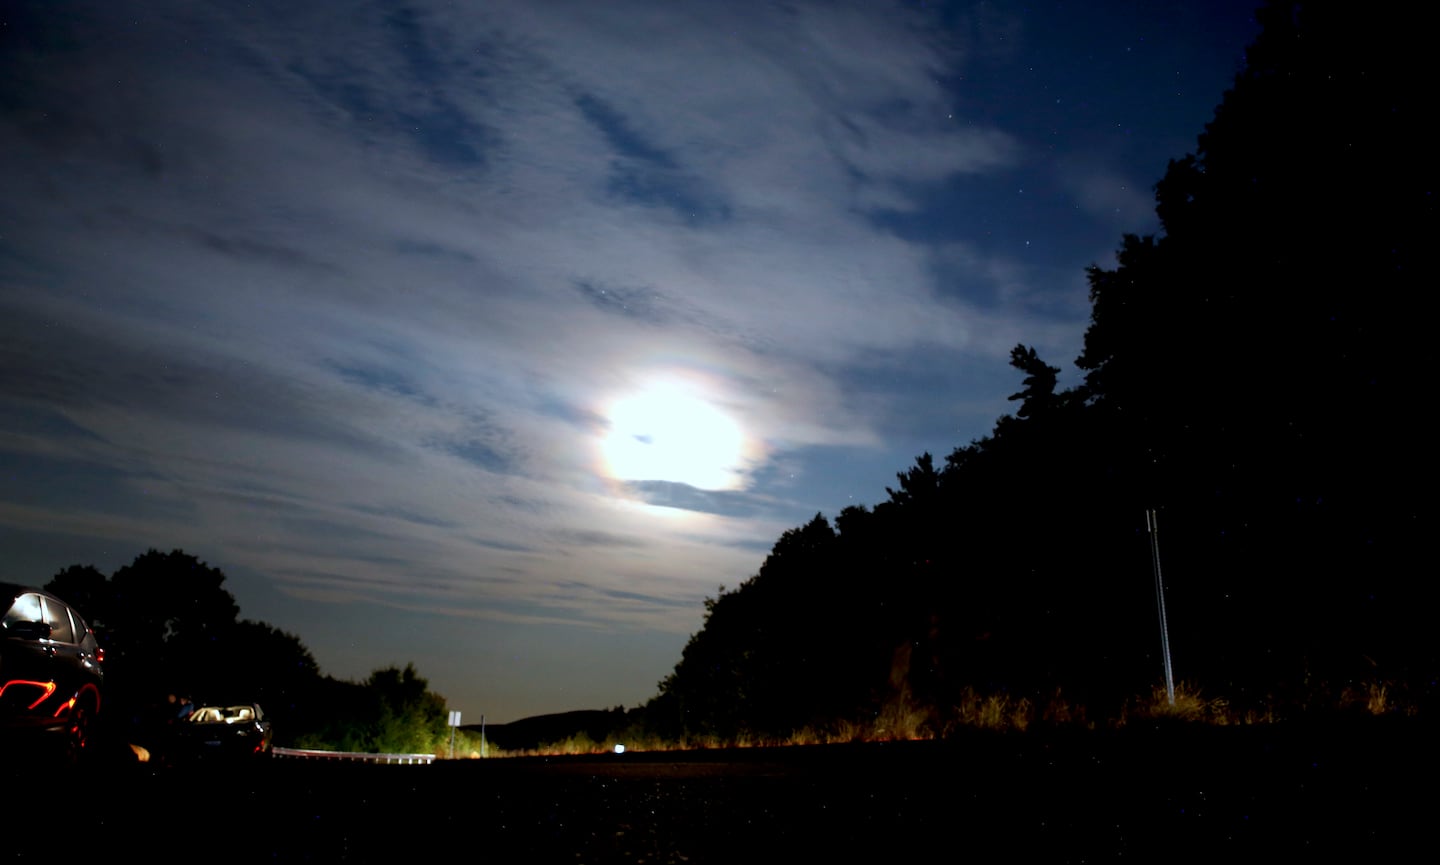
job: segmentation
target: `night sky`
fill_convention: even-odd
[[[1122,234],[1154,232],[1152,188],[1170,160],[1190,152],[1257,32],[1252,1],[1191,3],[342,2],[8,2],[0,10],[0,579],[39,585],[72,563],[112,571],[148,548],[182,549],[223,570],[242,613],[299,635],[326,673],[349,679],[409,660],[468,722],[644,702],[702,621],[702,598],[753,575],[781,531],[852,504],[875,504],[922,450],[941,456],[988,432],[1022,378],[1006,364],[1015,343],[1031,344],[1071,382],[1089,312],[1084,267],[1111,264]]]

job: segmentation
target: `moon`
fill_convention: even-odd
[[[682,383],[657,383],[615,401],[607,412],[610,426],[601,447],[609,476],[622,480],[654,480],[685,484],[703,490],[737,489],[741,480],[738,470],[743,460],[745,436],[738,422],[697,390]]]

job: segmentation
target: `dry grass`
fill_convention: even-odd
[[[886,741],[927,739],[934,738],[933,711],[916,703],[907,689],[903,689],[896,697],[886,703],[876,715],[869,730],[861,735],[863,739],[871,741]]]
[[[1383,682],[1355,683],[1342,689],[1313,694],[1302,704],[1276,705],[1273,699],[1258,707],[1236,708],[1226,698],[1206,696],[1199,687],[1187,681],[1177,684],[1172,704],[1164,686],[1154,686],[1148,694],[1127,699],[1115,715],[1093,715],[1085,705],[1067,701],[1058,689],[1047,698],[1036,699],[1004,693],[983,694],[967,687],[955,704],[944,711],[917,702],[902,682],[891,698],[870,716],[860,719],[844,719],[824,726],[807,726],[781,738],[744,733],[727,738],[710,735],[684,737],[678,741],[662,739],[634,728],[603,742],[582,734],[524,751],[487,750],[490,757],[596,754],[611,752],[618,743],[630,751],[662,751],[816,745],[943,738],[970,729],[1022,734],[1036,728],[1074,727],[1094,730],[1098,725],[1117,728],[1133,723],[1176,723],[1210,725],[1246,725],[1279,723],[1296,713],[1361,712],[1372,716],[1415,715],[1414,704],[1396,698],[1398,688]],[[457,741],[456,756],[480,757],[479,736],[468,742]]]
[[[1165,686],[1155,686],[1147,697],[1138,697],[1126,702],[1116,722],[1116,727],[1139,721],[1173,721],[1222,725],[1240,723],[1241,719],[1230,711],[1229,702],[1223,698],[1206,698],[1196,686],[1183,681],[1175,686],[1173,703]]]
[[[1419,711],[1413,700],[1407,698],[1405,690],[1390,683],[1371,681],[1350,684],[1341,690],[1338,700],[1341,710],[1360,711],[1372,716],[1414,716]]]
[[[1074,704],[1064,699],[1061,690],[1057,688],[1048,699],[1040,714],[1040,722],[1050,727],[1077,726],[1093,729],[1094,725],[1088,721],[1086,706],[1079,704]]]
[[[961,699],[952,709],[950,723],[946,725],[946,732],[953,732],[961,727],[1000,731],[1025,731],[1035,720],[1034,703],[1027,697],[1015,698],[1008,694],[995,694],[983,695],[967,687],[962,694]]]
[[[1342,690],[1339,700],[1342,708],[1361,711],[1374,716],[1382,716],[1396,712],[1397,706],[1391,696],[1391,690],[1386,684],[1370,682],[1362,684],[1353,684]]]

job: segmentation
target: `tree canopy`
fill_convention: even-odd
[[[1422,391],[1428,371],[1417,302],[1435,283],[1435,163],[1426,148],[1432,75],[1421,73],[1420,27],[1394,9],[1356,14],[1329,3],[1271,2],[1259,14],[1263,30],[1192,154],[1173,161],[1155,189],[1161,235],[1123,237],[1113,266],[1089,268],[1091,318],[1078,359],[1083,384],[1057,393],[1059,370],[1021,343],[1009,357],[1021,378],[1016,415],[1001,416],[989,435],[953,450],[941,467],[923,453],[874,508],[846,507],[830,526],[822,515],[782,536],[754,578],[706,602],[706,618],[652,706],[686,730],[786,732],[827,713],[864,713],[901,685],[913,699],[941,706],[966,686],[1037,695],[1062,686],[1071,695],[1111,697],[1144,691],[1160,674],[1158,629],[1144,513],[1158,510],[1179,674],[1242,700],[1265,700],[1374,676],[1428,696],[1440,671],[1440,653],[1428,617],[1436,595],[1412,564],[1423,559]]]

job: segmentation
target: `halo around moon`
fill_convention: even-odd
[[[737,489],[741,482],[740,470],[745,456],[745,436],[738,422],[705,394],[701,388],[679,381],[654,382],[611,403],[606,414],[610,424],[601,445],[605,471],[612,478],[625,481],[662,481],[685,484],[703,490]]]

